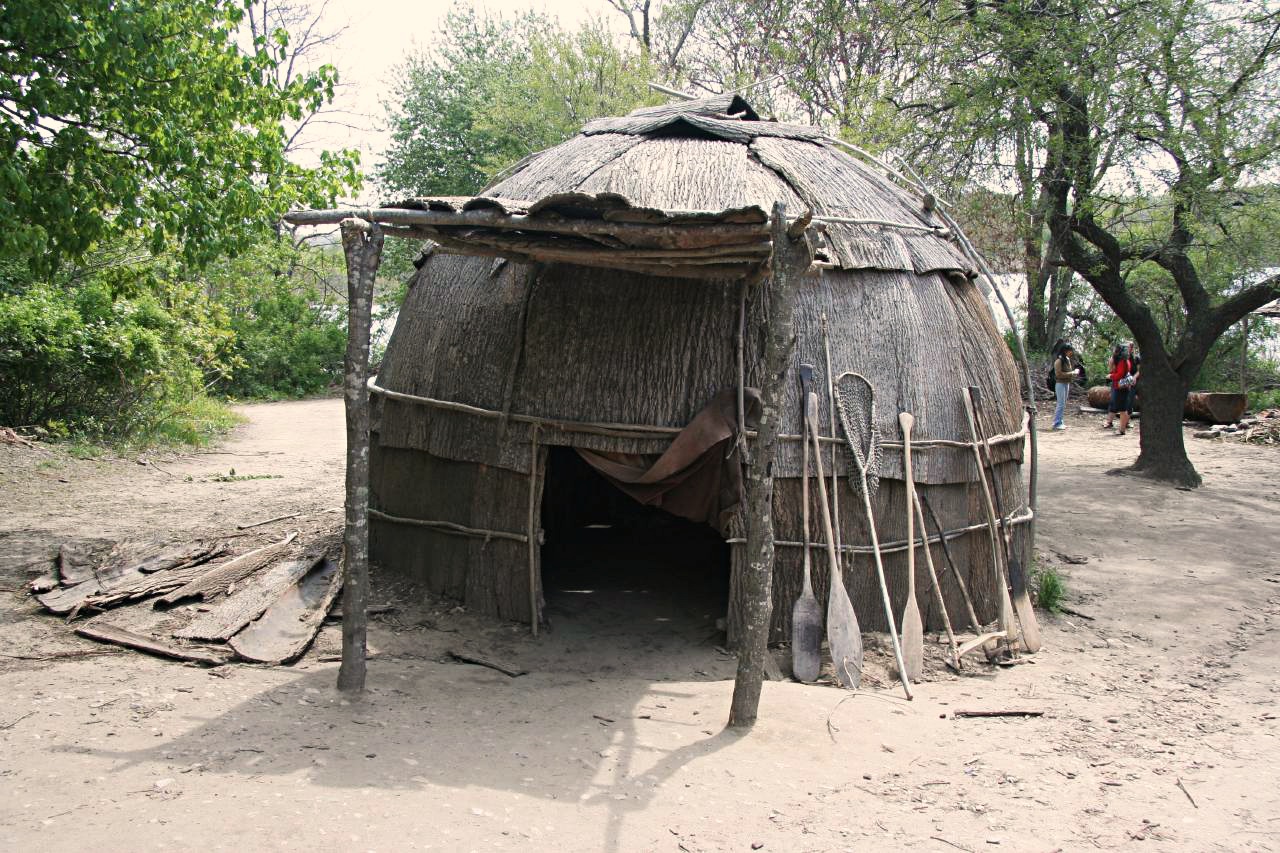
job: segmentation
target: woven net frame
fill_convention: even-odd
[[[835,403],[848,450],[853,457],[861,476],[850,476],[849,481],[860,497],[864,490],[868,497],[874,496],[878,490],[880,461],[880,434],[875,422],[874,388],[864,376],[855,372],[844,372],[835,381]]]

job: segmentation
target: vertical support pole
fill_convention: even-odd
[[[539,452],[538,438],[539,424],[532,424],[530,430],[531,439],[527,526],[529,602],[532,636],[536,638],[539,633],[538,580],[537,562],[538,556],[537,518],[536,512],[538,476]]]
[[[747,479],[748,503],[746,515],[747,539],[742,584],[745,595],[743,636],[738,651],[738,664],[728,723],[729,728],[750,728],[757,718],[772,611],[772,585],[774,562],[774,538],[772,512],[773,484],[772,466],[780,422],[783,385],[794,347],[793,314],[795,292],[799,279],[812,265],[812,245],[805,232],[811,218],[807,215],[788,228],[783,204],[773,207],[771,232],[773,247],[770,275],[763,283],[768,289],[767,310],[763,323],[763,377],[761,393],[762,412],[757,431],[757,442],[750,456]]]
[[[1248,352],[1250,321],[1250,315],[1246,314],[1242,322],[1242,334],[1241,353],[1239,369],[1240,369],[1240,394],[1248,394],[1247,366],[1248,362]]]
[[[348,284],[348,337],[344,363],[344,397],[347,445],[344,528],[342,654],[337,686],[342,691],[361,692],[365,685],[368,587],[368,509],[370,460],[368,375],[371,327],[371,310],[375,277],[380,263],[384,236],[378,224],[349,217],[340,223],[342,242],[346,259]]]

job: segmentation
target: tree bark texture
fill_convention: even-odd
[[[347,450],[345,492],[345,526],[344,530],[342,656],[337,685],[339,690],[357,692],[364,690],[366,672],[366,647],[369,543],[368,516],[370,455],[369,438],[370,414],[367,384],[369,361],[371,312],[374,283],[381,258],[383,235],[378,225],[356,219],[348,219],[341,223],[342,242],[346,259],[348,284],[348,337],[344,363],[344,392]]]
[[[1188,459],[1185,448],[1182,422],[1188,389],[1181,376],[1156,360],[1143,361],[1140,389],[1143,416],[1139,431],[1140,452],[1131,469],[1159,480],[1195,487],[1201,485],[1201,477]]]
[[[748,469],[746,523],[747,538],[745,570],[732,581],[741,588],[744,602],[742,641],[739,646],[737,671],[728,721],[730,728],[749,728],[757,718],[773,605],[772,587],[774,563],[773,492],[774,445],[783,414],[781,390],[793,358],[794,340],[793,306],[795,290],[812,263],[812,249],[807,234],[793,241],[788,234],[784,205],[778,203],[773,208],[772,234],[774,250],[770,276],[763,285],[768,288],[768,320],[762,325],[764,382],[761,392],[762,409],[755,448]]]

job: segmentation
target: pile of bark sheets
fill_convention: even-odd
[[[333,555],[339,550],[337,534],[302,542],[296,532],[261,547],[234,546],[231,538],[213,538],[182,542],[121,542],[109,546],[75,543],[62,544],[48,572],[31,583],[31,591],[45,608],[68,619],[84,637],[166,657],[208,665],[221,665],[237,659],[262,664],[282,664],[294,661],[305,652],[322,625],[340,590],[340,573]]]

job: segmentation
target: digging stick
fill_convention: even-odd
[[[809,506],[809,443],[805,441],[802,450],[802,478],[803,576],[803,585],[801,594],[793,605],[792,620],[792,667],[795,678],[802,682],[816,681],[820,671],[820,650],[822,631],[822,613],[812,589],[811,574]],[[802,394],[802,428],[808,429],[808,414],[806,402],[808,398],[812,369],[807,365],[801,365],[799,371]]]
[[[824,312],[821,319],[829,410],[829,424],[831,438],[838,438],[836,422],[836,400],[828,334],[827,318]],[[838,493],[837,462],[838,445],[831,445],[831,497],[837,555],[843,555]]]
[[[979,408],[980,392],[977,387],[970,387],[969,392],[982,441],[984,454],[989,471],[996,512],[1001,520],[1001,529],[1005,547],[1006,563],[1013,604],[1020,628],[1022,645],[1028,653],[1036,653],[1041,647],[1041,638],[1026,582],[1025,573],[1019,556],[1013,549],[1011,528],[1004,520],[1002,500],[984,416]]]
[[[956,640],[932,557],[929,542],[929,537],[921,505],[920,493],[913,493],[913,500],[915,516],[920,528],[926,565],[934,593],[939,605],[945,630],[952,653],[952,663],[956,670],[962,668]]]
[[[926,495],[919,495],[920,501],[937,529],[940,543],[943,549],[944,556],[964,600],[972,629],[977,633],[982,633],[982,625],[977,618],[974,606],[967,585],[956,566],[951,554],[944,530]]]
[[[830,571],[827,623],[828,644],[837,678],[842,685],[851,689],[859,686],[862,666],[862,642],[854,610],[845,588],[834,541],[833,526],[829,506],[817,427],[818,407],[816,394],[809,393],[806,403],[808,438],[813,447],[821,511]]]
[[[963,388],[963,394],[965,411],[971,436],[972,448],[982,490],[993,562],[995,580],[994,589],[1000,609],[1000,628],[1005,632],[1006,642],[1012,646],[1017,640],[1019,636],[1014,623],[1014,616],[1002,560],[1002,550],[999,545],[999,536],[992,497],[985,473],[975,419],[975,412],[968,388]]]
[[[908,412],[899,413],[899,423],[902,431],[904,444],[904,476],[907,504],[907,596],[903,614],[901,643],[908,676],[913,680],[919,680],[923,667],[923,627],[916,597],[915,582],[915,539],[914,535],[915,505],[915,495],[911,457],[911,432],[914,425],[914,417]]]

